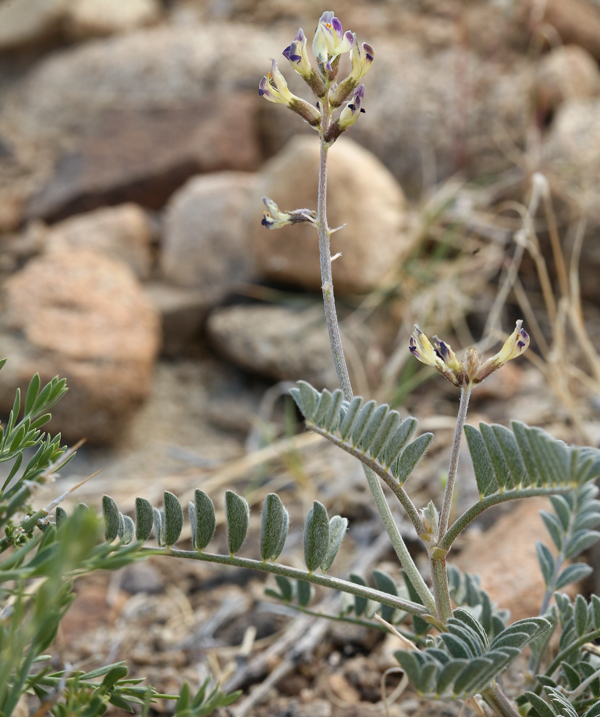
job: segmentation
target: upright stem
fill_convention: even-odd
[[[461,387],[461,396],[459,410],[455,430],[450,461],[447,481],[444,496],[444,501],[439,526],[439,540],[441,541],[447,531],[453,499],[456,476],[458,467],[462,435],[467,414],[472,385],[468,383]]]
[[[494,682],[492,687],[482,692],[481,695],[486,703],[489,705],[498,717],[521,717],[521,716],[517,709],[500,688],[496,682]]]
[[[433,591],[437,608],[437,617],[443,625],[446,625],[448,620],[453,615],[448,583],[446,563],[446,555],[445,551],[441,551],[434,548],[430,556],[430,563]]]
[[[321,99],[321,109],[322,115],[317,219],[322,287],[326,322],[338,381],[345,400],[349,401],[354,397],[344,355],[337,317],[333,287],[330,241],[331,233],[328,226],[326,210],[327,170],[327,156],[328,148],[324,138],[330,125],[331,117],[328,96]],[[431,615],[436,615],[437,611],[434,598],[417,568],[396,525],[377,475],[367,467],[363,466],[366,478],[382,521],[401,564],[418,594]]]
[[[320,152],[320,162],[318,196],[317,221],[319,241],[320,262],[323,296],[326,320],[334,362],[339,384],[344,394],[344,399],[350,401],[353,394],[342,344],[334,298],[330,244],[330,238],[331,234],[328,226],[326,208],[327,174],[327,163],[328,149],[324,137],[329,125],[330,115],[328,97],[322,100],[322,126]]]

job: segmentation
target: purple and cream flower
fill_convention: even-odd
[[[307,39],[302,29],[300,28],[294,40],[282,53],[290,63],[294,69],[305,79],[310,79],[313,72],[306,50]]]
[[[266,208],[261,223],[264,226],[269,229],[277,229],[292,223],[292,218],[290,214],[286,212],[282,212],[274,201],[267,197],[263,197],[263,202]]]
[[[360,114],[365,112],[364,108],[361,107],[365,92],[363,83],[354,90],[353,95],[340,114],[338,122],[340,131],[345,131],[356,122]]]
[[[262,78],[259,84],[259,95],[272,102],[282,104],[289,106],[294,100],[299,99],[289,91],[286,80],[278,68],[276,60],[273,59],[271,71],[267,75]]]
[[[349,77],[354,81],[358,83],[368,71],[373,63],[375,53],[373,47],[365,41],[360,48],[355,33],[352,38],[354,39],[352,48],[350,52],[350,57],[352,64],[352,68]]]
[[[315,34],[312,47],[314,54],[319,64],[327,65],[331,70],[331,63],[338,55],[351,51],[354,41],[353,34],[349,31],[344,33],[339,19],[335,17],[333,11],[326,11],[322,15],[319,21]]]
[[[514,331],[497,354],[483,363],[474,348],[470,348],[466,351],[462,361],[459,361],[449,345],[434,336],[432,344],[421,330],[416,326],[409,342],[409,349],[418,360],[433,367],[453,384],[458,387],[480,383],[492,373],[508,361],[518,357],[528,348],[530,341],[529,335],[522,327],[522,321],[518,320]]]

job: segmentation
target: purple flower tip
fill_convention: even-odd
[[[350,31],[346,31],[346,32],[344,35],[344,36],[351,44],[352,46],[354,43],[354,36],[352,32]]]
[[[355,97],[360,98],[360,99],[364,98],[365,92],[365,88],[363,83],[356,88],[355,93]]]
[[[289,60],[290,59],[291,45],[287,46],[289,47],[286,47],[282,53],[282,54],[285,58]]]
[[[337,34],[341,37],[343,33],[343,31],[341,23],[337,17],[333,17],[331,21],[331,23],[333,27]]]
[[[303,28],[300,28],[295,38],[295,41],[298,42],[302,43],[305,39],[305,35],[302,29]]]

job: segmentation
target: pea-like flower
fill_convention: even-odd
[[[367,43],[362,43],[362,49],[360,47],[355,34],[353,36],[354,40],[350,55],[352,66],[350,74],[332,91],[330,101],[332,107],[339,107],[345,102],[358,85],[360,81],[368,71],[374,62],[375,53],[373,47]]]
[[[276,103],[283,104],[298,114],[313,127],[318,128],[321,122],[321,114],[319,110],[311,104],[291,93],[287,85],[287,82],[278,68],[276,60],[273,59],[271,71],[267,75],[262,78],[259,84],[259,95],[272,102]]]
[[[518,320],[514,331],[497,354],[483,363],[476,350],[471,348],[466,351],[462,361],[459,361],[449,345],[434,336],[432,344],[421,330],[416,326],[409,343],[409,349],[418,360],[433,367],[453,384],[458,387],[479,383],[505,363],[521,355],[528,348],[530,341],[529,336],[522,326],[522,321]]]
[[[272,102],[282,104],[289,106],[294,99],[299,99],[290,92],[285,79],[278,68],[276,60],[273,59],[271,71],[267,75],[262,78],[259,84],[259,95]]]
[[[263,202],[266,208],[261,223],[264,226],[269,229],[277,229],[292,223],[290,213],[281,211],[276,203],[268,197],[263,197]]]
[[[365,91],[363,83],[355,89],[355,91],[351,99],[340,113],[339,122],[339,127],[342,132],[346,130],[356,122],[360,114],[365,112],[361,105],[364,98]]]
[[[349,31],[344,34],[342,26],[338,18],[334,16],[333,11],[327,11],[322,14],[315,33],[312,48],[318,63],[327,66],[331,70],[331,62],[340,55],[351,50],[354,42],[353,34]]]
[[[310,63],[306,49],[307,39],[302,29],[300,28],[294,40],[282,53],[290,63],[294,70],[298,72],[303,78],[308,80],[313,72],[313,69]]]
[[[281,211],[276,203],[271,199],[267,197],[263,197],[263,202],[266,208],[261,223],[264,226],[269,229],[277,229],[287,225],[308,222],[316,225],[317,217],[314,211],[307,209],[299,209],[288,212]]]

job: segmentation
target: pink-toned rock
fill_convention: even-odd
[[[141,279],[149,279],[152,263],[152,253],[151,244],[154,233],[147,214],[136,204],[124,204],[113,208],[104,208],[85,214],[72,217],[51,227],[46,238],[46,245],[49,251],[92,249],[123,262]]]
[[[4,283],[3,350],[10,359],[0,376],[0,408],[7,413],[17,386],[24,386],[33,373],[39,371],[43,381],[57,375],[67,378],[70,388],[66,398],[55,407],[52,431],[60,430],[69,441],[86,437],[91,443],[108,443],[117,439],[140,404],[147,396],[150,388],[153,364],[160,342],[158,317],[132,272],[123,264],[91,250],[55,251],[34,259]]]
[[[330,149],[328,175],[328,214],[330,227],[347,225],[331,237],[332,254],[342,253],[333,265],[334,284],[338,293],[363,293],[373,289],[395,262],[401,261],[412,248],[412,241],[406,227],[405,198],[399,185],[382,163],[372,154],[349,139],[343,138]],[[299,224],[269,231],[260,224],[263,207],[259,197],[268,196],[284,211],[307,207],[316,208],[318,183],[319,143],[315,137],[301,137],[293,140],[275,157],[264,166],[259,174],[258,189],[252,209],[248,231],[256,262],[256,270],[265,278],[317,290],[321,284],[317,233],[311,224]]]
[[[481,576],[481,588],[488,591],[493,601],[497,602],[499,607],[509,609],[511,613],[510,622],[524,618],[538,615],[545,591],[545,586],[536,555],[535,542],[540,540],[547,544],[551,542],[538,511],[549,507],[547,499],[531,498],[516,502],[510,512],[502,515],[488,531],[470,536],[467,545],[453,561],[462,571]],[[451,552],[450,561],[454,557]]]

